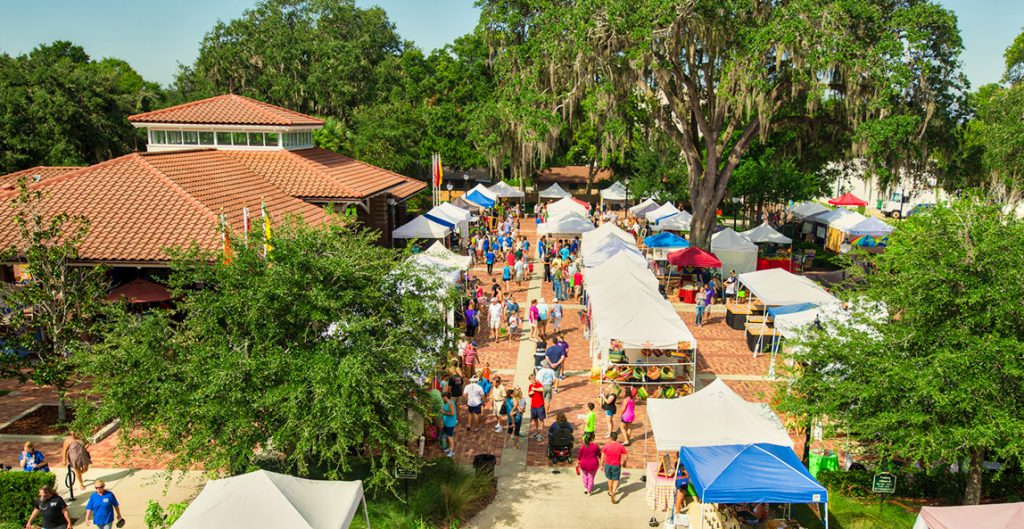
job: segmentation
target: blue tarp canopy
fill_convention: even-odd
[[[433,222],[439,224],[448,228],[454,228],[455,224],[446,219],[426,213],[422,216]]]
[[[647,247],[654,248],[685,248],[689,247],[688,241],[684,238],[669,232],[664,232],[659,234],[649,236],[644,238],[644,243]]]
[[[680,462],[688,470],[692,486],[703,503],[729,504],[766,502],[791,504],[822,503],[827,502],[827,490],[811,476],[791,448],[767,443],[756,444],[708,446],[704,447],[681,447],[680,452]]]
[[[767,310],[768,315],[774,318],[781,315],[806,311],[817,307],[817,304],[811,303],[800,303],[796,304],[769,307]]]
[[[466,195],[467,199],[486,208],[492,207],[496,202],[483,194],[475,190]]]

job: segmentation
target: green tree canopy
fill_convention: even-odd
[[[890,237],[886,252],[877,256],[875,272],[866,276],[866,289],[844,295],[850,305],[851,321],[824,321],[822,329],[809,331],[794,348],[798,366],[794,379],[783,386],[783,411],[824,419],[831,428],[848,434],[884,457],[935,464],[966,462],[969,473],[964,503],[977,504],[981,497],[981,464],[984,459],[1019,463],[1024,455],[1024,414],[1024,314],[1019,310],[1024,288],[1024,221],[1003,213],[1001,205],[971,196],[907,219]]]
[[[84,165],[96,163],[134,150],[142,145],[142,134],[126,120],[129,115],[161,106],[162,91],[158,85],[147,82],[126,63],[118,59],[91,60],[82,47],[63,41],[57,41],[16,57],[0,53],[0,174],[38,165]]]
[[[623,102],[639,95],[659,125],[678,146],[687,164],[689,195],[694,208],[691,237],[697,246],[708,246],[717,206],[725,195],[730,178],[755,139],[763,139],[778,126],[802,119],[826,102],[835,101],[845,124],[852,129],[870,120],[893,113],[893,107],[922,114],[916,134],[921,135],[938,100],[960,80],[957,59],[962,46],[953,14],[933,3],[919,0],[900,2],[803,0],[783,3],[746,1],[580,0],[560,3],[549,0],[482,1],[482,23],[489,28],[499,67],[510,74],[508,82],[538,96],[536,108],[556,113],[573,106],[594,83],[609,83],[618,89],[617,101]]]
[[[231,236],[233,255],[227,264],[218,256],[186,250],[175,258],[170,279],[176,302],[175,310],[136,314],[114,309],[100,343],[79,357],[82,376],[92,379],[90,422],[119,418],[132,433],[121,437],[124,451],[134,446],[173,454],[172,469],[197,465],[238,473],[254,469],[260,451],[280,457],[286,468],[303,476],[313,472],[337,479],[356,461],[366,461],[372,470],[370,486],[391,486],[395,465],[414,466],[417,458],[406,448],[410,433],[407,409],[427,413],[423,387],[414,378],[431,372],[452,345],[453,332],[446,320],[448,295],[435,281],[410,272],[395,251],[374,246],[375,234],[340,225],[340,220],[314,228],[292,219],[276,227],[269,260],[262,258],[263,242]]]

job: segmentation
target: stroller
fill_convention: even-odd
[[[549,434],[547,455],[551,462],[568,461],[572,459],[572,452],[574,445],[574,440],[572,431],[566,428],[560,428],[550,435]]]

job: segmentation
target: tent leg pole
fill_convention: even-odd
[[[368,506],[364,495],[362,499],[362,504],[364,512],[364,516],[366,524],[367,529],[370,529],[371,526],[368,514]]]
[[[704,529],[704,519],[705,521],[704,513],[705,505],[702,499],[701,504],[701,512],[700,517],[701,515],[700,529]]]
[[[827,500],[825,503],[824,510],[825,525],[825,529],[828,529],[829,525],[828,506]]]

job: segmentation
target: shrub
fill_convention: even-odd
[[[9,522],[19,524],[23,527],[35,506],[38,499],[38,490],[44,486],[55,486],[56,478],[54,474],[49,472],[35,472],[5,471],[0,473],[0,522]]]
[[[166,510],[156,501],[150,500],[145,511],[144,520],[148,529],[166,529],[172,526],[184,512],[187,507],[187,503],[175,503],[169,504]]]
[[[947,504],[956,504],[960,502],[966,483],[966,474],[949,472],[948,467],[943,465],[928,470],[906,469],[892,471],[896,476],[896,497],[923,500],[938,500]],[[999,502],[1018,501],[1024,490],[1024,473],[1017,467],[1006,467],[1002,473],[986,472],[983,476],[983,491],[985,499]],[[871,491],[872,481],[875,471],[821,471],[817,477],[818,481],[829,490],[853,497],[863,497],[876,496]]]

